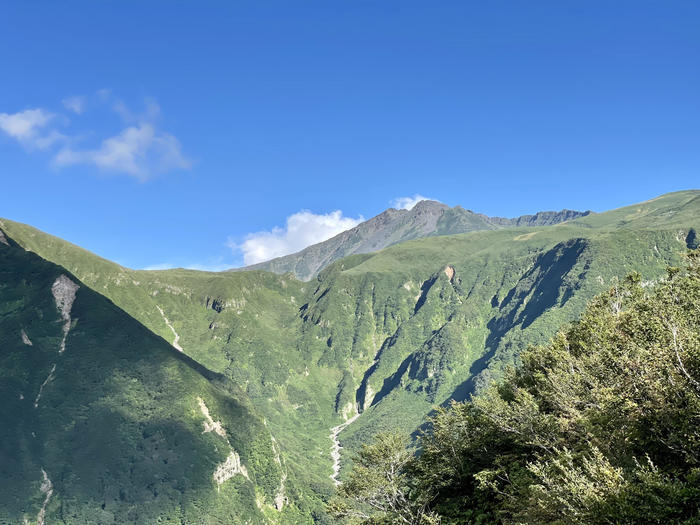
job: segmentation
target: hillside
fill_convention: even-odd
[[[496,227],[455,235],[433,235],[396,244],[377,252],[353,255],[334,261],[309,283],[290,276],[258,271],[213,273],[179,270],[145,272],[126,269],[31,227],[4,220],[0,224],[7,238],[66,269],[87,287],[109,299],[129,317],[165,341],[169,351],[179,355],[175,343],[187,357],[238,385],[265,423],[280,452],[286,475],[284,513],[300,512],[298,523],[327,520],[322,508],[333,490],[330,429],[359,414],[340,434],[342,478],[347,471],[349,454],[377,432],[394,426],[410,433],[416,430],[435,407],[480,391],[531,343],[545,343],[561,326],[582,314],[589,299],[636,269],[648,284],[660,278],[668,265],[678,264],[700,226],[700,191],[688,191],[665,195],[651,201],[608,212],[577,217],[556,225],[549,214],[523,221],[531,226]]]
[[[376,523],[455,524],[475,523],[588,525],[593,524],[697,524],[700,520],[700,459],[698,455],[700,399],[700,251],[689,252],[682,267],[671,267],[660,282],[650,287],[634,272],[592,300],[583,315],[546,345],[528,348],[521,356],[521,364],[478,398],[437,410],[427,431],[418,438],[419,455],[406,450],[407,437],[394,431],[381,434],[358,454],[358,462],[331,507],[341,522],[368,525]]]
[[[240,388],[181,353],[65,269],[19,247],[10,237],[0,236],[0,331],[3,335],[0,356],[0,493],[0,523],[164,523],[199,522],[203,511],[209,519],[235,523],[260,522],[265,514],[276,515],[275,503],[285,467],[276,460],[276,445],[263,421]]]
[[[527,215],[511,219],[492,217],[466,210],[459,206],[452,208],[440,202],[426,200],[418,202],[411,210],[390,209],[330,239],[308,247],[299,252],[246,267],[240,270],[265,270],[280,274],[292,273],[301,280],[306,281],[310,280],[335,260],[351,255],[375,252],[392,245],[409,240],[430,236],[455,234],[517,226],[542,226],[555,224],[590,214],[590,212],[580,212],[569,210],[563,210],[559,212],[540,212],[534,215]]]

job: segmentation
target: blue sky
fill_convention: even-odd
[[[229,267],[292,249],[381,212],[397,198],[422,195],[491,215],[514,216],[539,210],[564,208],[604,210],[700,184],[700,3],[695,1],[442,1],[255,1],[245,2],[6,2],[0,12],[0,216],[34,225],[130,267],[168,266]]]

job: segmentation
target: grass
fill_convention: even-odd
[[[411,240],[372,254],[355,255],[334,262],[310,283],[261,271],[213,273],[179,270],[145,272],[126,269],[33,228],[4,220],[0,226],[11,239],[71,272],[89,289],[109,300],[118,313],[158,340],[161,350],[177,357],[178,353],[168,344],[174,337],[158,309],[169,319],[187,356],[235,385],[237,399],[264,422],[262,436],[272,435],[277,440],[288,472],[287,492],[291,503],[283,515],[270,514],[286,523],[324,522],[323,502],[332,491],[329,429],[358,407],[364,414],[340,435],[345,461],[372,434],[391,425],[414,431],[435,406],[472,395],[514,362],[528,344],[546,342],[561,326],[579,316],[589,299],[632,270],[640,271],[646,281],[660,278],[668,265],[678,264],[691,228],[700,229],[700,191],[672,193],[641,204],[546,227],[500,229]],[[272,474],[249,487],[236,489],[246,501],[261,492],[268,499],[279,478]],[[32,311],[18,296],[4,296],[2,307],[17,312]],[[264,439],[258,449],[261,472],[277,472],[261,458],[270,454]],[[96,338],[102,329],[113,324],[111,309],[91,329]],[[187,411],[187,406],[175,404],[172,417]],[[450,264],[456,270],[452,280],[443,271]],[[143,350],[145,346],[135,335],[130,344]],[[127,391],[131,384],[122,378],[115,384]],[[33,381],[45,378],[47,362]],[[29,373],[14,367],[11,377]],[[190,385],[178,382],[187,398]],[[33,474],[34,495],[39,478]]]

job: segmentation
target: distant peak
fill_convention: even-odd
[[[422,202],[425,201],[436,203],[437,201],[428,197],[418,194],[414,194],[413,196],[403,197],[399,197],[391,201],[391,207],[395,209],[407,211],[413,210],[414,208]]]
[[[450,207],[438,201],[432,200],[422,200],[415,204],[411,211],[434,210],[445,209]]]

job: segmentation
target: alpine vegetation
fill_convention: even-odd
[[[418,454],[407,452],[405,435],[384,432],[359,451],[354,467],[331,506],[334,515],[354,523],[396,523],[425,524],[504,523],[521,524],[698,523],[700,517],[700,297],[700,251],[690,252],[685,268],[671,267],[657,285],[646,286],[636,272],[595,298],[577,321],[557,334],[548,345],[531,347],[522,354],[520,366],[508,370],[504,378],[470,401],[438,408],[417,441]]]
[[[417,228],[402,241],[395,221],[373,222],[373,239],[396,239],[392,245],[335,259],[324,256],[310,281],[261,270],[215,273],[189,270],[141,271],[128,269],[31,227],[5,219],[0,220],[0,378],[0,523],[186,523],[217,522],[241,524],[384,523],[674,523],[698,519],[698,255],[686,256],[697,244],[700,192],[686,190],[604,213],[538,214],[507,223],[423,201],[409,211],[389,210]],[[465,232],[441,229],[448,219]]]

